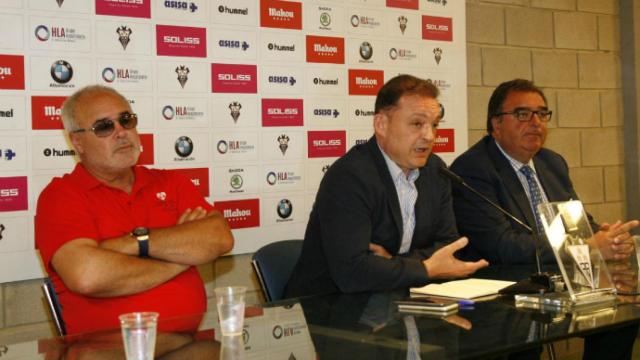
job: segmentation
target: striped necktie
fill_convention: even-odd
[[[536,223],[538,231],[542,233],[544,228],[543,227],[540,215],[538,211],[538,204],[543,203],[542,192],[535,178],[535,174],[529,165],[525,165],[520,168],[520,170],[524,175],[527,181],[530,196],[530,200]]]

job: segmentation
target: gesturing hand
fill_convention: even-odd
[[[462,237],[454,242],[434,252],[432,256],[423,262],[430,279],[466,277],[479,269],[489,265],[487,261],[483,259],[475,262],[466,262],[458,260],[454,256],[455,252],[463,248],[468,244],[468,240],[466,237]]]

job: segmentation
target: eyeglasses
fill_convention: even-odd
[[[442,120],[444,118],[445,114],[445,108],[443,104],[441,103],[439,103],[440,109],[439,119]]]
[[[539,120],[542,122],[546,122],[550,121],[552,114],[552,110],[533,110],[524,108],[526,109],[516,109],[512,111],[508,112],[504,112],[495,114],[495,116],[509,115],[513,115],[518,121],[523,122],[527,122],[532,120],[534,114],[538,116]]]
[[[88,131],[94,132],[97,137],[105,137],[109,136],[113,133],[115,129],[115,125],[114,121],[108,118],[104,118],[95,121],[91,128],[87,129],[83,128],[76,129],[70,132],[73,133],[78,133]],[[117,120],[121,126],[125,129],[131,129],[136,127],[138,119],[137,114],[133,113],[124,112],[119,115]]]

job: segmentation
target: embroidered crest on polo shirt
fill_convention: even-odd
[[[161,201],[165,201],[166,199],[166,193],[164,192],[158,192],[157,194],[156,192],[156,197]]]

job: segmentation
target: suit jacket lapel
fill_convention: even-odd
[[[389,205],[389,210],[400,235],[394,251],[395,252],[399,251],[403,229],[403,225],[401,211],[396,188],[382,153],[374,137],[373,137],[368,141],[367,145],[372,154],[382,182],[386,189],[388,203]]]
[[[533,228],[535,228],[536,224],[531,205],[524,189],[515,171],[508,160],[497,147],[493,138],[490,138],[489,148],[490,158],[494,163],[494,165],[500,176],[507,190],[525,218],[526,219],[520,219]]]

